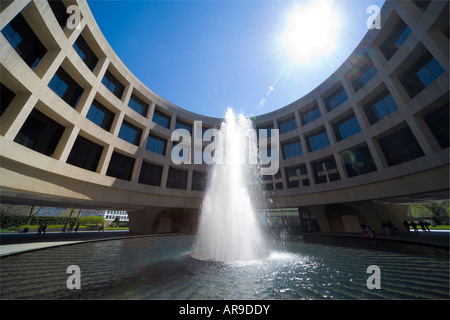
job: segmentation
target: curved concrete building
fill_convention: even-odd
[[[194,121],[201,121],[204,129],[219,126],[222,119],[199,115],[174,105],[150,90],[129,71],[105,39],[85,1],[24,1],[2,2],[0,20],[1,106],[0,149],[1,164],[0,187],[2,203],[33,203],[37,205],[128,210],[131,231],[139,233],[190,232],[195,224],[203,197],[209,166],[205,164],[175,165],[170,156],[172,131],[179,127],[193,131]],[[289,105],[254,118],[256,128],[280,129],[280,169],[275,176],[263,176],[273,212],[296,211],[302,231],[345,232],[359,231],[359,223],[369,223],[379,230],[382,220],[390,219],[399,227],[406,215],[406,205],[410,202],[449,199],[449,9],[447,1],[387,1],[381,11],[381,28],[369,30],[356,49],[336,71],[330,70],[330,77],[311,92]],[[65,9],[74,4],[81,15],[81,23],[75,28]]]

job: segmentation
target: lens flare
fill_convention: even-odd
[[[289,54],[293,62],[297,63],[304,62],[323,55],[329,54],[333,51],[335,47],[337,31],[337,14],[332,10],[331,1],[315,1],[307,6],[295,7],[289,16],[287,22],[286,32],[282,36],[282,43]]]

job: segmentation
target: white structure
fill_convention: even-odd
[[[117,218],[115,217],[120,217],[120,222],[128,222],[129,220],[127,211],[111,210],[105,210],[103,215],[105,219],[105,221],[113,221]]]

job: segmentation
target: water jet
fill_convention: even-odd
[[[261,226],[261,220],[256,213],[254,201],[262,195],[260,183],[259,165],[253,165],[246,161],[246,156],[251,157],[258,155],[257,140],[250,120],[242,115],[236,117],[231,109],[227,109],[225,119],[220,128],[218,138],[226,147],[218,148],[217,153],[223,152],[226,154],[215,154],[220,159],[227,159],[222,163],[215,163],[211,173],[205,197],[202,205],[200,222],[197,236],[191,256],[197,259],[226,262],[245,261],[259,259],[268,255],[268,252]]]

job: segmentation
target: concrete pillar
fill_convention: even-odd
[[[152,234],[152,229],[156,219],[162,210],[162,208],[147,207],[143,209],[135,211],[128,211],[129,221],[129,229],[130,233],[139,234]]]

